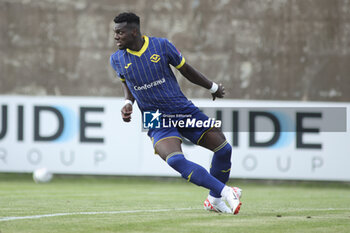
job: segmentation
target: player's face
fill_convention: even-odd
[[[130,47],[134,42],[134,38],[132,29],[129,27],[128,27],[126,22],[122,22],[124,23],[116,23],[114,29],[114,38],[119,49],[123,49],[130,48]]]

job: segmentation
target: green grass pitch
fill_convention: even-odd
[[[268,233],[279,232],[345,232],[350,232],[350,185],[346,183],[302,182],[282,182],[266,183],[240,180],[235,183],[231,179],[230,184],[239,186],[243,189],[242,206],[240,213],[236,216],[203,211],[203,202],[207,194],[205,189],[188,183],[181,179],[130,178],[124,177],[105,177],[67,176],[55,177],[51,183],[45,184],[35,184],[29,175],[0,174],[0,233],[23,232],[27,233],[58,232],[153,232],[163,232],[167,233],[176,232],[264,232]],[[21,216],[25,218],[10,218]]]

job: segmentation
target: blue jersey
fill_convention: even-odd
[[[120,79],[125,82],[137,102],[139,107],[142,112],[147,111],[154,111],[158,110],[162,113],[174,114],[175,113],[188,113],[192,111],[194,106],[184,95],[181,91],[175,76],[171,70],[170,65],[174,66],[175,68],[179,69],[185,64],[185,60],[177,49],[167,39],[163,38],[150,37],[144,36],[144,44],[140,51],[133,51],[128,49],[124,50],[119,50],[110,56],[110,62]]]

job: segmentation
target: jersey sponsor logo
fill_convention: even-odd
[[[150,58],[151,61],[155,63],[156,63],[160,60],[160,56],[156,54],[153,54]]]
[[[165,83],[165,78],[164,78],[157,80],[147,84],[145,84],[141,86],[134,86],[134,90],[137,91],[146,90],[150,88],[154,87],[158,85],[160,85],[164,83]]]
[[[129,63],[123,68],[128,69],[132,63]]]

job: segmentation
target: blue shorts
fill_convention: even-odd
[[[148,134],[152,141],[154,149],[159,140],[160,141],[169,138],[179,138],[182,142],[182,137],[184,137],[191,141],[191,142],[195,144],[199,144],[199,143],[206,132],[213,128],[209,126],[207,127],[165,127],[154,129],[149,129]],[[181,119],[194,119],[204,121],[208,120],[209,118],[197,108],[195,108],[195,110],[190,114],[188,115],[192,115],[190,117],[178,118],[178,120]]]

